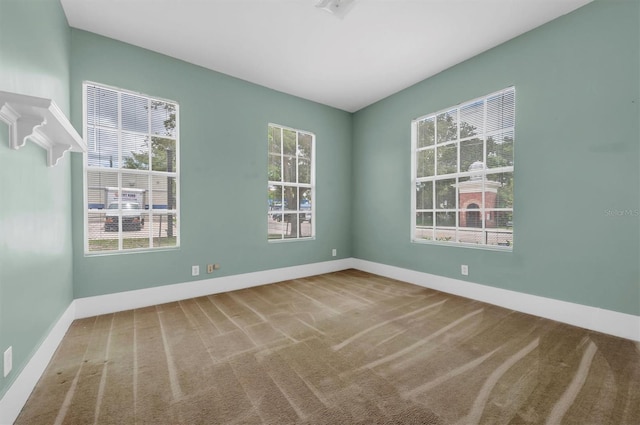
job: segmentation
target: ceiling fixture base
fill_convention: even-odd
[[[352,7],[355,1],[356,0],[318,0],[316,3],[316,7],[329,13],[339,18],[343,18]]]

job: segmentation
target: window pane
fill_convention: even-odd
[[[454,229],[439,228],[435,228],[435,239],[436,241],[447,242],[455,242],[455,238],[456,232]]]
[[[433,226],[433,212],[418,212],[416,215],[416,226],[421,227],[429,227]]]
[[[88,127],[87,130],[87,149],[89,153],[94,152],[97,150],[96,139],[95,132],[96,134],[96,129],[92,127]]]
[[[296,158],[295,156],[283,156],[283,182],[290,182],[294,183],[297,181]]]
[[[456,214],[452,212],[436,212],[436,226],[441,227],[454,227],[456,224]]]
[[[427,150],[418,151],[416,157],[417,165],[416,163],[417,177],[426,177],[435,175],[435,157],[433,149],[425,149]]]
[[[483,175],[478,175],[476,176],[459,178],[458,186],[459,204],[460,209],[481,209],[484,207],[483,194],[485,185]],[[488,197],[487,193],[485,191],[484,195]]]
[[[481,199],[477,202],[472,202],[466,206],[466,208],[461,210],[458,218],[460,227],[481,228],[483,227],[483,211],[481,208]]]
[[[117,222],[115,231],[108,227],[112,224],[110,219],[107,223],[106,209],[102,210],[90,210],[88,213],[88,250],[92,252],[101,251],[109,251],[118,250],[118,241]]]
[[[175,105],[159,101],[151,101],[151,133],[156,135],[174,137],[176,136],[176,109]]]
[[[458,237],[458,242],[462,243],[479,244],[485,244],[485,238],[486,232],[481,229],[483,228],[476,226],[464,226],[461,224],[459,224]],[[459,223],[463,223],[464,213],[460,212]],[[473,221],[468,219],[466,223],[470,223]]]
[[[268,181],[282,181],[281,168],[281,155],[269,154],[268,175]]]
[[[280,213],[271,213],[268,217],[268,239],[284,239],[284,233],[286,229],[286,223],[283,222],[283,215]]]
[[[281,154],[281,128],[272,126],[269,126],[269,153],[276,153]]]
[[[487,99],[487,132],[491,132],[514,126],[515,108],[515,92],[512,90],[505,93],[494,96]]]
[[[283,214],[284,226],[284,239],[299,238],[299,223],[298,214],[294,213]]]
[[[154,248],[163,247],[173,247],[177,246],[177,237],[179,229],[179,224],[175,213],[154,211],[151,226],[149,226],[151,233],[153,245]]]
[[[513,150],[514,136],[513,131],[508,131],[504,132],[498,133],[487,138],[487,156],[486,163],[488,168],[495,168],[500,167],[513,166],[514,162],[513,157]]]
[[[452,145],[441,146],[437,147],[437,174],[440,175],[455,173],[457,172],[457,144],[450,144]]]
[[[148,237],[123,237],[123,249],[135,249],[150,248]],[[131,236],[130,234],[126,236]]]
[[[121,113],[122,125],[122,129],[132,131],[144,133],[148,133],[149,126],[149,122],[148,99],[138,96],[126,93],[122,93],[122,108]]]
[[[311,182],[311,171],[312,149],[312,136],[304,133],[299,133],[298,156],[298,182],[308,184]]]
[[[433,212],[420,212],[416,214],[416,226],[414,230],[414,238],[421,240],[433,240]]]
[[[433,182],[429,181],[430,182],[420,182],[416,184],[416,210],[429,209],[433,209]]]
[[[298,175],[299,183],[307,184],[311,184],[310,176],[311,178],[311,161],[308,159],[299,159],[298,170]]]
[[[511,229],[497,228],[491,228],[486,231],[486,241],[487,245],[502,246],[509,247],[513,245],[513,233]]]
[[[444,180],[439,180],[435,182],[436,194],[436,209],[454,209],[457,207],[456,198],[456,187],[455,189],[456,179],[446,179]]]
[[[123,201],[130,201],[139,203],[142,209],[145,209],[146,201],[148,195],[149,175],[145,173],[144,174],[130,173],[122,173],[122,187],[121,191],[122,193],[121,197]]]
[[[176,210],[177,206],[177,184],[176,177],[161,177],[159,187],[153,189],[153,199],[154,205],[164,205],[166,202],[166,208],[169,210]]]
[[[432,117],[424,120],[418,121],[417,126],[417,147],[420,148],[428,146],[432,146],[435,142],[435,118]]]
[[[305,213],[303,212],[299,214],[299,237],[312,237],[312,232],[311,217],[310,213]]]
[[[95,148],[87,152],[88,166],[111,168],[119,168],[118,155],[118,138],[116,130],[98,129],[93,129],[88,132],[88,145]]]
[[[148,169],[149,161],[149,148],[148,137],[144,135],[122,132],[122,146],[123,168],[134,169],[140,169],[144,170]]]
[[[511,232],[513,225],[513,211],[490,211],[494,216],[495,227],[504,230]]]
[[[483,162],[483,143],[481,139],[474,138],[472,139],[460,142],[460,172],[471,171],[471,165],[475,163]]]
[[[111,171],[92,171],[87,171],[87,193],[88,207],[90,210],[97,209],[105,209],[108,207],[109,199],[109,191],[110,187],[112,192],[118,188],[118,173]]]
[[[172,209],[176,208],[176,178],[163,175],[152,175],[151,178],[152,181],[150,190],[145,200],[145,208],[157,209],[161,210]],[[171,200],[169,194],[170,189],[172,194]],[[169,205],[170,201],[173,202],[171,206]]]
[[[109,89],[91,86],[87,86],[87,99],[86,103],[87,113],[87,124],[90,125],[100,126],[113,128],[117,128],[118,124],[118,92]]]
[[[298,197],[299,203],[299,210],[304,211],[310,211],[312,204],[312,198],[311,189],[302,187],[303,188],[299,188],[299,193]]]
[[[484,102],[481,100],[468,105],[463,106],[460,110],[460,138],[462,139],[473,136],[482,134],[484,130]]]
[[[284,129],[283,132],[284,141],[283,148],[283,154],[287,155],[291,155],[295,157],[297,151],[297,147],[296,132],[288,129]]]
[[[133,224],[135,214],[128,216],[126,220],[122,220],[121,192],[118,188],[118,173],[114,171],[98,171],[88,170],[87,175],[86,187],[88,204],[87,223],[88,250],[91,252],[119,250],[119,235],[121,230],[126,231],[137,230]]]
[[[457,127],[457,113],[455,109],[441,114],[437,115],[437,143],[441,143],[449,141],[456,140],[458,136]]]
[[[292,186],[283,186],[284,204],[284,211],[296,211],[298,203],[297,201],[298,191],[296,187]]]
[[[152,149],[151,153],[152,159],[152,167],[153,171],[157,171],[176,172],[177,162],[176,142],[174,139],[170,139],[157,137],[152,137],[152,143],[151,145]]]
[[[487,192],[485,199],[487,208],[513,208],[513,172],[506,172],[504,173],[487,174],[487,182],[485,183]]]
[[[283,187],[280,185],[268,185],[268,206],[270,211],[283,211],[284,207],[283,198],[284,200],[283,191]]]

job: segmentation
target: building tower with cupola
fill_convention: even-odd
[[[460,215],[459,220],[460,227],[467,227],[482,228],[482,210],[493,210],[497,204],[497,192],[501,184],[495,181],[485,180],[482,175],[472,175],[469,180],[459,182],[458,185]],[[485,211],[485,228],[497,228],[496,211]],[[484,163],[479,160],[470,165],[468,172],[479,171],[484,169]],[[482,208],[483,204],[483,196],[484,198],[484,208]]]

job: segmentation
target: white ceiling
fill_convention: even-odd
[[[343,19],[315,7],[316,0],[60,0],[71,26],[161,53],[276,90],[348,111],[353,112],[586,4],[592,0],[357,0]]]

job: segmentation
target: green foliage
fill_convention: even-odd
[[[175,171],[175,140],[159,136],[152,136],[150,146],[148,136],[145,140],[144,144],[146,148],[141,152],[132,152],[124,158],[123,168],[149,170],[149,146],[150,148],[152,170],[157,171]],[[168,118],[163,121],[165,132],[164,136],[171,136],[175,134],[176,122],[176,114],[175,105],[163,102],[153,101],[151,105],[152,110],[162,108],[166,111]]]

